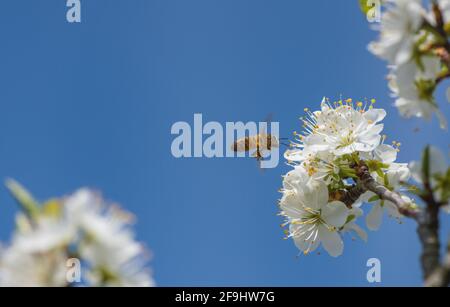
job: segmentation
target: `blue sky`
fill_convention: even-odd
[[[369,233],[368,244],[346,238],[344,255],[334,260],[325,253],[297,258],[298,252],[292,241],[284,241],[276,206],[282,176],[289,168],[284,165],[261,174],[251,159],[174,159],[171,154],[171,125],[178,121],[192,122],[194,113],[202,113],[204,121],[261,121],[271,112],[280,123],[281,135],[288,136],[299,127],[298,118],[305,107],[316,108],[324,95],[331,97],[377,98],[377,104],[390,112],[384,126],[387,135],[403,144],[398,160],[406,162],[416,158],[427,143],[435,144],[448,152],[448,132],[438,130],[437,122],[403,121],[392,106],[385,78],[387,71],[384,63],[366,51],[367,43],[376,36],[359,11],[357,1],[235,0],[82,0],[82,24],[67,24],[65,1],[3,0],[0,15],[2,46],[0,50],[0,178],[14,177],[28,187],[40,199],[67,194],[82,186],[100,189],[107,198],[120,202],[137,216],[136,235],[152,249],[154,256],[151,263],[157,283],[163,286],[225,285],[230,286],[292,286],[369,285],[366,280],[366,260],[376,256],[382,263],[382,285],[420,285],[419,248],[414,223],[407,221],[401,225],[385,218],[381,231]],[[13,218],[17,209],[3,186],[0,190],[0,240],[7,241],[13,228]],[[441,90],[438,96],[445,114],[450,115]],[[442,235],[449,234],[448,217],[444,217]]]

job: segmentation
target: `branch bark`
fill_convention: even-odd
[[[448,272],[445,268],[445,262],[441,267],[440,258],[439,220],[439,211],[442,204],[436,201],[431,185],[428,178],[425,178],[424,183],[424,194],[420,195],[426,206],[419,216],[417,220],[418,226],[417,230],[422,246],[421,262],[425,286],[444,287],[448,285]],[[450,258],[449,254],[446,258]]]
[[[428,203],[426,210],[423,210],[418,216],[417,220],[418,226],[417,231],[422,247],[421,262],[424,280],[427,280],[435,271],[440,265],[440,244],[438,231],[439,229],[439,207]]]
[[[425,280],[425,286],[430,287],[443,287],[450,286],[450,238],[447,244],[447,250],[445,258],[443,261],[442,265],[436,268],[432,274]]]
[[[367,191],[364,187],[359,184],[357,184],[352,187],[343,193],[339,200],[345,204],[348,208],[352,208],[352,205],[357,201],[359,197]]]
[[[368,166],[362,161],[357,165],[355,169],[358,177],[358,184],[366,190],[374,193],[380,197],[380,199],[386,200],[391,202],[396,205],[400,213],[405,216],[410,217],[416,219],[417,217],[418,211],[411,208],[410,203],[404,200],[399,193],[390,190],[383,185],[377,182],[371,175]]]

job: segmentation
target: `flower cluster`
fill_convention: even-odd
[[[375,100],[362,102],[349,99],[332,102],[324,98],[320,110],[312,112],[305,108],[307,115],[301,118],[303,129],[301,133],[294,133],[296,139],[291,144],[292,148],[285,153],[285,157],[293,169],[284,176],[280,206],[281,214],[286,220],[283,226],[288,226],[287,237],[292,237],[298,248],[306,254],[312,252],[321,244],[330,255],[339,256],[343,250],[343,243],[340,233],[353,231],[363,239],[367,241],[367,235],[363,229],[356,224],[356,220],[364,214],[360,207],[364,203],[371,203],[372,208],[366,219],[368,229],[378,230],[385,208],[389,215],[398,219],[402,217],[397,205],[382,198],[374,187],[381,185],[391,191],[398,191],[409,178],[410,174],[407,164],[395,163],[400,144],[396,142],[390,145],[384,143],[386,136],[382,135],[383,126],[381,122],[387,114],[383,109],[374,108]],[[413,209],[414,205],[408,197],[402,196],[405,203]],[[367,174],[362,174],[359,169],[363,165],[367,170]]]
[[[403,117],[419,117],[429,120],[434,112],[438,117],[442,128],[446,128],[446,120],[440,111],[434,97],[435,89],[440,82],[450,76],[450,46],[447,37],[450,33],[450,0],[440,0],[435,2],[430,10],[425,9],[421,0],[387,0],[379,28],[380,36],[378,40],[369,44],[369,50],[377,56],[387,61],[391,71],[388,77],[392,95],[396,98],[395,105]],[[447,96],[450,96],[450,89],[447,89]]]
[[[8,186],[15,197],[24,210],[17,217],[16,221],[17,227],[10,245],[0,250],[0,285],[13,286],[69,286],[78,281],[82,285],[97,286],[152,286],[153,282],[145,266],[146,256],[145,248],[139,243],[135,241],[133,233],[129,228],[132,216],[113,205],[109,205],[96,193],[87,189],[81,189],[69,197],[51,200],[43,204],[38,204],[17,182],[9,181]],[[70,259],[76,259],[80,265],[80,277],[77,281],[76,272],[72,277],[70,273],[71,264]]]

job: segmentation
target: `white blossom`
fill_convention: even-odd
[[[73,195],[65,200],[65,206],[76,223],[85,239],[81,240],[79,252],[83,259],[89,262],[92,268],[89,277],[94,286],[103,283],[108,286],[152,286],[153,282],[144,266],[144,262],[142,258],[145,254],[145,248],[139,243],[134,240],[134,235],[128,227],[131,221],[131,216],[117,207],[111,206],[107,208],[103,200],[94,193],[86,189],[81,189]]]
[[[441,65],[440,61],[437,57],[427,56],[423,56],[421,60],[422,64],[420,67],[413,61],[404,64],[397,67],[393,67],[389,76],[391,89],[394,97],[396,97],[395,105],[398,109],[401,115],[407,118],[414,117],[412,116],[430,120],[433,113],[436,113],[439,119],[441,128],[446,128],[446,122],[445,118],[439,110],[433,96],[434,89],[436,85],[435,81],[441,69]]]
[[[369,44],[369,50],[377,56],[388,61],[392,65],[401,65],[411,60],[413,52],[413,48],[417,38],[417,34],[423,22],[426,13],[421,4],[421,0],[389,0],[386,7],[388,9],[383,14],[381,18],[380,31],[380,37],[378,41]]]
[[[63,250],[59,249],[49,250],[44,253],[31,252],[14,244],[0,251],[0,286],[5,287],[58,287],[67,286],[66,274],[67,270],[66,264],[67,256]]]
[[[287,223],[289,226],[289,237],[293,238],[298,248],[307,254],[315,250],[321,243],[327,252],[332,256],[336,257],[342,254],[343,248],[343,243],[338,231],[345,223],[349,213],[348,208],[342,202],[336,201],[328,202],[328,191],[326,185],[319,181],[311,180],[307,174],[299,167],[286,175],[284,183],[283,197],[280,203],[282,213],[287,219]]]
[[[354,233],[367,242],[367,234],[357,223],[358,219],[363,216],[362,206],[369,203],[371,207],[370,213],[366,216],[366,223],[369,229],[374,230],[379,228],[385,209],[392,218],[401,218],[397,205],[385,200],[381,200],[379,196],[363,187],[361,183],[362,179],[357,174],[357,166],[366,165],[374,181],[392,191],[400,192],[404,183],[409,180],[410,172],[407,164],[396,162],[400,144],[394,141],[392,145],[385,144],[386,136],[381,134],[383,127],[382,121],[386,115],[385,110],[373,108],[375,100],[354,103],[352,99],[340,100],[332,103],[326,97],[321,104],[320,111],[310,111],[306,108],[307,117],[301,117],[303,128],[302,133],[295,133],[296,139],[291,144],[292,148],[285,153],[285,157],[294,168],[284,176],[282,194],[280,202],[281,215],[286,218],[285,226],[290,226],[286,237],[293,238],[298,248],[307,254],[316,249],[322,244],[331,256],[339,256],[343,250],[343,243],[340,234],[349,232]],[[405,197],[406,202],[413,204],[411,199]]]
[[[334,155],[339,156],[356,152],[368,152],[374,150],[380,143],[383,124],[377,124],[383,120],[387,113],[383,110],[370,107],[366,110],[367,105],[359,101],[355,107],[352,102],[341,102],[332,104],[325,97],[321,105],[321,110],[313,113],[308,111],[308,116],[303,119],[305,129],[304,134],[300,136],[300,143],[296,144],[296,148],[307,148],[306,153],[330,152]]]
[[[39,208],[38,214],[19,214],[17,221],[17,229],[10,246],[0,251],[0,284],[4,285],[13,284],[29,286],[66,286],[70,283],[66,279],[66,261],[72,257],[78,257],[83,264],[84,282],[90,286],[154,286],[149,270],[145,267],[148,254],[142,244],[135,241],[133,233],[130,228],[131,216],[117,207],[108,204],[97,194],[87,189],[81,189],[69,197],[59,200],[52,201]]]
[[[66,273],[67,269],[66,264],[68,257],[66,249],[71,243],[75,235],[75,229],[72,225],[51,217],[42,217],[33,221],[33,226],[30,221],[24,214],[19,214],[17,218],[19,226],[20,226],[14,235],[10,246],[3,249],[0,253],[0,285],[5,286],[23,286],[42,287],[46,286],[57,287],[67,286]]]

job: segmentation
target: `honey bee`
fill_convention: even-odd
[[[244,137],[239,139],[231,145],[234,152],[248,152],[254,150],[253,156],[258,160],[263,159],[263,155],[264,151],[269,151],[273,148],[279,147],[279,142],[277,138],[270,134],[262,133],[257,135]]]
[[[235,152],[247,152],[254,151],[251,155],[258,163],[260,170],[261,168],[261,161],[263,161],[265,157],[265,153],[270,151],[274,148],[278,148],[282,145],[289,147],[289,145],[285,143],[288,138],[279,138],[267,132],[267,127],[264,131],[256,135],[243,137],[234,142],[231,147],[231,150]],[[272,121],[273,114],[269,114],[264,121],[269,125]]]
[[[231,145],[234,152],[247,152],[254,151],[252,155],[258,162],[262,161],[264,158],[264,153],[267,151],[271,151],[272,148],[278,148],[280,145],[278,138],[273,135],[265,133],[261,133],[256,135],[244,137],[239,139]]]

